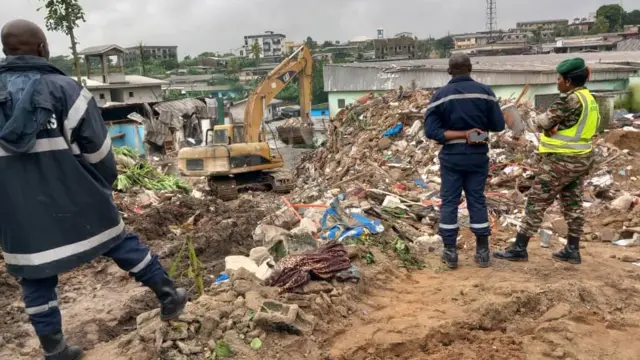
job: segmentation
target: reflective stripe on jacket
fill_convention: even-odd
[[[583,89],[575,92],[581,102],[583,110],[579,121],[573,127],[559,131],[555,134],[551,136],[541,135],[538,151],[541,153],[550,153],[573,154],[579,155],[588,153],[592,151],[592,137],[596,134],[600,118],[598,105],[595,99],[591,94],[588,89]]]

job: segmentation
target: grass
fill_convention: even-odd
[[[394,252],[402,264],[398,265],[408,270],[425,268],[425,263],[412,254],[409,248],[402,239],[397,237],[391,238],[383,236],[385,235],[370,236],[370,235],[363,238],[345,240],[345,244],[349,244],[363,245],[367,247],[368,251],[361,255],[362,259],[368,264],[374,264],[376,261],[375,256],[370,249],[372,247],[376,247],[385,253]]]
[[[186,272],[188,278],[194,281],[196,290],[199,296],[204,295],[204,281],[203,283],[204,273],[202,264],[197,257],[191,236],[187,236],[185,241],[178,254],[171,264],[169,272],[169,277],[174,278],[178,271],[179,265],[183,260],[185,251],[188,253],[188,266]],[[184,275],[184,272],[179,275]]]

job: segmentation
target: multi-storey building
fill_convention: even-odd
[[[262,34],[244,36],[244,43],[239,55],[250,57],[254,56],[252,50],[253,43],[257,43],[260,47],[260,51],[259,58],[272,57],[280,57],[284,55],[285,46],[284,45],[286,37],[284,34],[276,33],[272,31],[267,31]]]
[[[141,46],[136,46],[125,48],[126,52],[124,56],[124,62],[125,66],[137,65],[141,59],[141,54],[144,55],[145,60],[150,60],[173,59],[178,60],[177,46],[151,46],[143,45]]]

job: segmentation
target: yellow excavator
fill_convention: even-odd
[[[281,171],[284,167],[284,160],[280,154],[273,153],[267,142],[266,132],[263,123],[265,108],[284,87],[298,74],[301,122],[306,124],[310,123],[312,71],[312,56],[307,46],[302,46],[270,72],[262,83],[252,92],[247,101],[243,122],[225,125],[217,125],[205,132],[205,146],[182,148],[178,154],[178,167],[182,175],[197,177],[206,176],[213,195],[224,201],[232,200],[238,198],[238,190],[249,187],[276,191],[285,193],[291,191],[295,185],[294,180],[287,172]],[[212,130],[212,136],[208,135]]]

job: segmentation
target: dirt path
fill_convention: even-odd
[[[410,278],[389,283],[387,287],[376,289],[366,296],[360,313],[352,319],[352,324],[330,338],[329,347],[334,359],[365,360],[400,359],[408,360],[429,359],[575,359],[637,359],[640,352],[640,285],[640,268],[610,257],[621,251],[605,244],[587,243],[583,250],[584,264],[576,267],[550,260],[550,250],[540,248],[532,244],[529,263],[496,262],[490,269],[479,269],[471,263],[471,252],[466,250],[461,257],[461,267],[456,271],[443,271],[434,254],[427,260],[432,269],[414,273]]]
[[[426,256],[427,268],[410,274],[398,270],[394,262],[381,256],[378,263],[369,267],[363,264],[364,283],[359,286],[362,291],[350,317],[330,315],[324,320],[328,324],[316,330],[313,338],[282,337],[274,333],[266,337],[265,350],[273,359],[304,358],[322,360],[411,360],[434,359],[505,360],[530,359],[615,360],[637,359],[640,352],[640,268],[616,259],[624,252],[640,257],[640,250],[619,248],[603,243],[586,243],[583,252],[584,263],[580,266],[571,266],[550,260],[550,249],[541,249],[532,241],[529,263],[495,262],[490,269],[478,269],[471,261],[472,249],[462,250],[460,269],[448,272],[440,263],[435,253]],[[78,270],[77,274],[63,277],[60,292],[66,332],[72,341],[89,349],[86,360],[125,360],[142,359],[144,348],[124,350],[135,332],[135,319],[137,315],[156,306],[150,293],[135,284],[107,261],[99,261]],[[20,321],[13,318],[13,334],[23,336],[22,340],[0,352],[0,359],[32,359],[38,356],[37,344],[25,318]],[[236,359],[263,359],[264,352]],[[17,318],[21,311],[16,301],[13,306]]]

